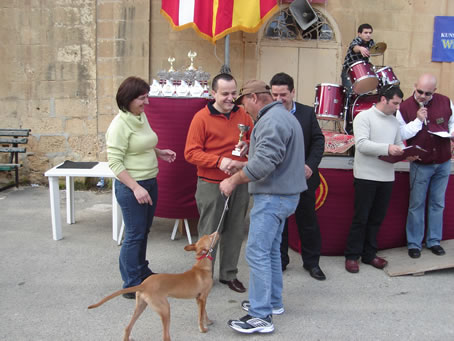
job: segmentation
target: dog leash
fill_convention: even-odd
[[[217,228],[215,232],[218,232],[220,228],[222,222],[225,215],[226,211],[228,211],[228,206],[229,198],[231,197],[227,197],[227,199],[225,201],[224,208],[219,222]],[[210,247],[208,254],[210,254],[212,251],[213,253],[214,241],[216,239],[214,239],[211,244]]]

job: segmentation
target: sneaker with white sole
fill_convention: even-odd
[[[237,320],[229,320],[228,325],[233,329],[241,333],[251,334],[254,333],[270,333],[274,331],[274,326],[272,322],[271,314],[265,318],[254,317],[247,315]]]
[[[279,315],[283,314],[285,310],[284,309],[283,307],[279,308],[273,308],[272,310],[272,314],[275,315]],[[244,301],[242,301],[241,306],[244,311],[249,312],[250,304],[250,302],[246,300]]]

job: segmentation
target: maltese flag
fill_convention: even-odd
[[[182,30],[191,27],[203,38],[213,42],[224,37],[226,35],[235,31],[256,32],[262,24],[268,20],[279,9],[277,0],[162,0],[161,13],[168,19],[175,30]]]

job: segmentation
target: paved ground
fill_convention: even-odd
[[[48,191],[45,187],[35,188],[27,187],[0,192],[0,287],[1,297],[0,328],[2,340],[121,340],[124,326],[128,323],[134,307],[133,301],[119,297],[94,310],[87,310],[87,306],[121,287],[118,263],[119,248],[111,238],[111,193],[76,192],[76,225],[63,225],[64,240],[52,241]],[[291,262],[284,276],[284,292],[285,314],[274,318],[276,330],[273,334],[249,336],[238,334],[227,326],[226,320],[243,316],[239,304],[248,295],[232,292],[216,280],[207,304],[209,315],[215,322],[207,334],[199,334],[198,327],[195,301],[170,299],[172,316],[171,335],[173,340],[421,340],[454,340],[454,269],[435,271],[419,277],[411,276],[391,277],[367,265],[362,265],[359,274],[348,274],[343,267],[344,257],[322,257],[321,265],[328,277],[328,281],[318,282],[304,272],[298,254],[291,252]],[[173,220],[156,219],[150,235],[148,257],[154,272],[181,272],[191,267],[195,258],[183,250],[186,240],[170,241]],[[135,340],[161,340],[161,321],[155,313],[147,309],[136,324],[132,334]],[[242,252],[238,277],[247,284],[249,272]],[[64,220],[65,211],[62,205],[62,216]]]

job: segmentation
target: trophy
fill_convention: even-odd
[[[162,88],[158,81],[155,79],[153,79],[151,86],[150,84],[149,97],[158,96],[161,92]]]
[[[168,60],[169,64],[170,62],[170,67],[168,71],[169,72],[175,72],[175,70],[173,66],[174,61],[175,63],[175,58],[173,57],[169,57]]]
[[[239,143],[242,141],[245,132],[246,133],[248,131],[250,127],[246,125],[242,124],[238,124],[238,127],[240,131],[239,138],[238,144]],[[241,155],[241,148],[236,147],[232,152],[232,155],[239,156]]]
[[[190,66],[186,69],[189,70],[196,70],[196,68],[194,66],[194,59],[197,55],[198,54],[194,51],[189,51],[188,54],[189,59],[190,57],[191,62]]]
[[[175,87],[172,82],[171,80],[166,80],[166,82],[162,88],[162,94],[167,97],[173,96],[175,92]]]
[[[184,81],[186,80],[181,80],[180,85],[179,84],[176,88],[176,92],[177,96],[186,96],[188,95],[190,90],[188,84]]]

